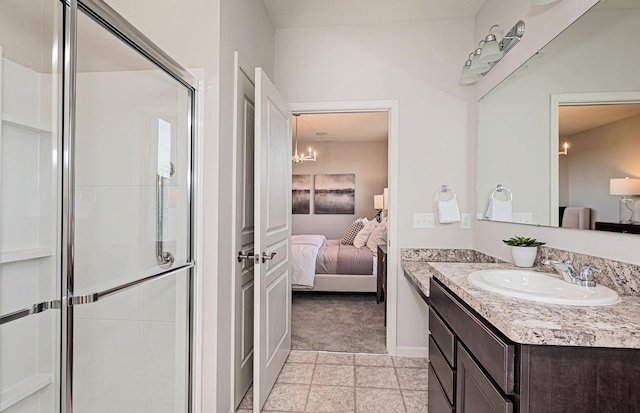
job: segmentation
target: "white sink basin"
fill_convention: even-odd
[[[610,305],[619,302],[619,295],[614,291],[600,284],[595,287],[584,287],[569,283],[560,279],[558,275],[531,271],[530,270],[481,270],[469,274],[468,279],[471,283],[486,290],[513,297],[545,303],[582,306],[595,306]]]

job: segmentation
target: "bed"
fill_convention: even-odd
[[[294,235],[291,242],[292,246],[291,266],[292,274],[292,286],[294,291],[350,292],[377,292],[376,257],[367,246],[357,248],[352,245],[344,245],[338,240],[327,240],[323,235]]]

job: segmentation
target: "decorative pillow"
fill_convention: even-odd
[[[354,240],[354,239],[363,227],[362,221],[361,217],[349,225],[340,241],[344,245],[352,245]]]
[[[377,221],[373,220],[367,222],[361,230],[357,234],[353,241],[353,245],[358,248],[363,247],[366,245],[368,239],[372,232],[376,229],[377,225]]]
[[[368,239],[366,246],[371,250],[373,254],[377,254],[377,245],[386,243],[386,238],[387,230],[386,225],[379,224],[371,234]]]

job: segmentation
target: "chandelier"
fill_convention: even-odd
[[[316,154],[315,150],[312,156],[312,147],[309,148],[309,154],[298,154],[298,120],[299,114],[294,114],[295,120],[295,144],[294,155],[292,155],[292,161],[295,163],[301,163],[307,161],[317,161]]]

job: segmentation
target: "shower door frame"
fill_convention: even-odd
[[[196,179],[195,155],[196,135],[196,92],[198,88],[198,80],[102,0],[60,0],[63,4],[64,36],[63,55],[64,59],[63,78],[62,151],[62,190],[61,269],[61,289],[62,293],[61,318],[61,353],[60,408],[61,413],[73,413],[73,346],[74,306],[93,302],[105,297],[150,281],[172,275],[180,271],[187,271],[188,310],[187,403],[187,412],[194,411],[193,389],[196,380],[194,376],[194,358],[196,347],[194,339],[195,293],[195,228],[194,224],[195,212],[194,192]],[[188,215],[187,264],[104,291],[78,297],[74,296],[74,253],[75,231],[74,225],[75,175],[75,136],[77,53],[77,16],[80,11],[160,68],[189,91],[188,129],[190,134],[188,143],[187,190]]]

